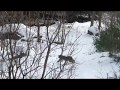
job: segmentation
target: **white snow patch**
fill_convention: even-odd
[[[97,27],[93,26],[89,27],[88,30],[94,34],[94,35],[98,33],[99,33],[99,31]]]

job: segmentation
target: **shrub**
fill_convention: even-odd
[[[100,34],[100,37],[95,39],[95,43],[94,43],[98,51],[104,52],[102,51],[115,52],[115,53],[118,52],[116,53],[120,52],[120,28],[117,28],[114,24],[113,26],[108,28],[106,31],[102,31]]]

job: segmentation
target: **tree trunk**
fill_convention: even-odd
[[[36,41],[40,42],[40,26],[38,24],[38,29],[37,36],[38,40]]]
[[[110,24],[111,29],[113,25],[113,18],[114,16],[112,11],[111,13]]]
[[[49,56],[51,47],[51,44],[49,44],[46,56],[45,60],[44,65],[43,71],[41,79],[44,79],[44,77],[46,69]]]
[[[100,31],[101,25],[101,24],[102,12],[99,12],[99,24],[98,28]]]
[[[95,12],[96,11],[93,11],[91,17],[91,25],[89,26],[93,26],[94,24]]]

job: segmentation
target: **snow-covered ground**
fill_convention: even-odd
[[[72,51],[74,48],[74,53],[73,51],[72,55],[75,60],[76,64],[76,69],[74,73],[74,78],[84,78],[82,79],[91,78],[107,78],[107,74],[112,75],[114,71],[118,72],[119,75],[119,70],[117,64],[113,62],[111,58],[108,57],[108,52],[96,52],[96,47],[95,49],[94,42],[95,36],[93,35],[88,35],[87,33],[89,28],[92,31],[93,28],[94,33],[97,26],[97,24],[95,24],[95,26],[91,28],[88,27],[90,27],[90,22],[81,23],[75,22],[71,24],[65,24],[65,27],[64,27],[66,31],[70,29],[71,29],[66,39],[65,46],[67,51],[63,52],[63,55],[68,55],[70,54],[70,50]],[[36,36],[37,34],[37,28],[35,27],[27,28],[27,30],[26,32],[26,27],[24,24],[20,24],[19,32],[26,37],[24,37],[22,38],[26,39],[29,37],[29,33],[28,32],[32,32],[31,36]],[[48,61],[50,66],[51,65],[58,60],[58,55],[62,54],[61,53],[61,50],[59,45],[56,47],[53,46],[55,46],[53,43],[52,47],[54,47],[55,48],[51,51],[49,61]],[[43,43],[42,48],[37,44],[36,40],[33,40],[33,45],[31,45],[30,55],[29,59],[31,60],[36,52],[41,52],[36,50],[41,50],[42,52],[43,47],[46,47],[46,43]],[[46,40],[46,37],[44,37],[46,32],[46,28],[47,27],[43,26],[40,28],[40,32],[43,37],[44,40]],[[49,33],[52,35],[57,26],[57,22],[56,24],[50,26],[49,29]],[[19,46],[23,46],[25,49],[26,47],[26,43],[19,41],[17,42]],[[74,47],[71,47],[72,44],[74,44]],[[46,51],[45,50],[45,54],[43,57],[45,56],[46,55]],[[36,49],[34,48],[35,46],[37,47]],[[44,61],[44,57],[43,60],[42,64]],[[25,33],[27,32],[27,34]],[[104,25],[103,26],[104,28]],[[38,49],[39,48],[41,49]]]
[[[72,35],[74,36],[82,34],[80,38],[78,40],[78,44],[76,48],[80,52],[73,56],[76,58],[76,62],[80,64],[78,66],[77,64],[76,75],[78,75],[74,78],[107,78],[107,74],[112,75],[114,71],[119,73],[118,66],[114,63],[112,63],[112,59],[108,57],[108,52],[100,52],[102,53],[96,52],[96,47],[95,49],[94,42],[95,36],[91,35],[88,35],[87,32],[90,26],[90,22],[82,23],[75,22],[73,26],[73,29],[71,33],[70,31],[70,37],[74,38],[72,36]],[[97,26],[95,23],[95,26],[89,29],[93,29],[93,32],[96,33],[95,31]],[[103,26],[104,28],[104,25]]]

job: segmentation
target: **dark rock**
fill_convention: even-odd
[[[98,33],[96,34],[95,35],[95,36],[99,36],[99,33]]]
[[[93,35],[93,33],[92,32],[88,30],[88,33],[86,34]]]

